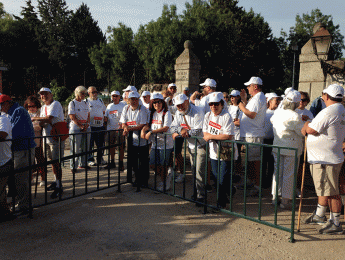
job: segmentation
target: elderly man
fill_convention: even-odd
[[[137,92],[137,88],[134,86],[128,85],[127,88],[123,89],[124,95],[124,96],[123,100],[127,103],[129,102],[128,97],[129,93],[133,91]]]
[[[303,135],[308,135],[307,140],[307,153],[311,171],[318,200],[317,209],[309,217],[305,219],[305,223],[310,224],[324,224],[319,232],[323,234],[343,234],[343,229],[340,223],[341,208],[342,206],[339,190],[339,175],[344,159],[342,147],[345,135],[345,108],[341,103],[344,96],[344,89],[340,86],[336,84],[332,84],[325,89],[322,94],[322,98],[327,108],[322,109],[311,122],[307,121],[302,129]],[[326,217],[325,215],[328,205],[330,209],[330,219],[326,224]]]
[[[16,201],[18,204],[19,214],[28,214],[29,210],[29,190],[30,192],[29,174],[28,170],[23,171],[19,169],[33,165],[34,161],[35,153],[34,153],[36,145],[34,141],[35,136],[33,127],[30,116],[25,108],[22,107],[17,103],[13,101],[10,96],[2,94],[0,98],[1,111],[9,115],[12,127],[12,147],[14,162],[14,169],[20,171],[14,174],[14,181],[17,194]]]
[[[143,91],[142,95],[141,96],[141,100],[144,106],[148,109],[149,109],[150,103],[150,99],[151,93],[148,91]]]
[[[196,176],[196,183],[197,195],[196,193],[197,206],[201,205],[200,203],[204,202],[205,194],[205,189],[204,180],[206,164],[206,152],[205,147],[206,143],[204,139],[201,138],[196,141],[192,136],[199,137],[203,137],[202,129],[203,125],[204,114],[202,110],[195,106],[190,104],[187,96],[183,94],[180,94],[175,97],[175,104],[178,110],[175,115],[174,119],[171,125],[171,131],[173,139],[180,136],[187,140],[191,163],[193,176]],[[197,152],[196,165],[194,165],[195,159],[195,152]]]
[[[174,97],[177,91],[177,88],[175,83],[170,83],[168,86],[167,91],[170,92],[171,96],[172,96]]]
[[[64,121],[64,116],[63,109],[60,103],[53,99],[53,94],[49,88],[41,88],[39,92],[41,99],[44,104],[41,108],[40,117],[34,117],[30,119],[33,121],[39,121],[43,128],[42,136],[50,136],[53,124]],[[52,163],[53,172],[55,177],[55,181],[46,190],[54,190],[50,197],[54,199],[62,195],[62,171],[61,166],[59,162]],[[57,160],[64,156],[64,152],[65,142],[63,141],[60,142],[50,137],[43,142],[44,143],[49,146],[52,154],[52,160]]]
[[[96,143],[97,149],[97,161],[95,164],[94,159],[92,153],[88,160],[88,165],[91,166],[106,164],[103,159],[103,155],[104,151],[102,148],[104,145],[105,128],[104,125],[104,115],[106,108],[102,100],[98,98],[98,93],[95,87],[92,86],[88,88],[88,93],[89,97],[85,100],[89,107],[90,115],[91,136],[90,141],[90,150],[92,150],[94,146],[94,143]]]
[[[147,140],[140,138],[140,132],[144,126],[148,123],[148,110],[144,106],[139,104],[139,100],[140,96],[138,92],[134,91],[129,93],[128,97],[129,101],[129,105],[125,106],[122,111],[121,116],[119,123],[121,123],[123,131],[123,136],[128,136],[130,132],[133,134],[133,144],[129,143],[130,156],[128,156],[129,160],[127,167],[132,167],[135,174],[136,179],[132,185],[140,188],[140,186],[148,186],[149,170],[149,148]]]
[[[199,104],[197,105],[203,112],[205,114],[208,112],[210,112],[210,108],[208,104],[209,103],[208,101],[210,97],[210,94],[216,91],[216,87],[217,85],[215,80],[208,78],[207,78],[204,83],[202,83],[199,85],[204,87],[203,92],[205,94],[203,98],[201,99]],[[191,96],[191,100],[196,106],[195,102],[196,98],[200,93],[197,91],[193,93],[193,95]]]
[[[238,107],[242,112],[240,120],[240,135],[243,140],[248,143],[263,143],[264,133],[264,123],[266,114],[266,110],[267,106],[265,96],[262,91],[262,86],[263,84],[261,78],[257,77],[251,77],[251,79],[247,82],[243,84],[247,86],[248,93],[251,95],[251,99],[247,102],[247,95],[244,89],[242,89],[240,94],[242,102],[239,103]],[[257,195],[259,190],[260,180],[260,147],[256,146],[248,145],[248,170],[249,168],[248,177],[254,184],[255,189],[251,191],[250,195]]]

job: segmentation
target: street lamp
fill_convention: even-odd
[[[295,69],[295,65],[296,53],[298,50],[298,45],[296,44],[292,46],[291,49],[292,49],[294,53],[293,68],[292,83],[292,87],[294,90],[294,85]]]
[[[320,25],[320,27],[314,34],[311,38],[312,46],[313,44],[313,49],[315,54],[319,60],[323,59],[324,60],[326,59],[326,55],[328,54],[330,46],[332,41],[332,37],[331,35],[326,28],[322,25]]]

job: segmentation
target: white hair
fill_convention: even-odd
[[[81,92],[85,92],[86,94],[87,91],[85,87],[83,86],[80,86],[76,87],[76,88],[74,92],[76,97],[79,97]]]

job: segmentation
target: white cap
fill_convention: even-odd
[[[43,89],[42,87],[38,93],[43,92],[47,92],[52,93],[50,89],[45,87],[43,87]]]
[[[223,92],[214,92],[208,95],[210,96],[208,102],[208,103],[219,102],[223,99],[224,99],[224,97],[222,93]]]
[[[133,86],[129,85],[126,89],[123,90],[124,92],[129,91],[133,91],[137,92],[137,90],[135,86]]]
[[[153,93],[151,97],[152,101],[154,99],[159,99],[163,100],[164,99],[162,94],[160,93]]]
[[[296,103],[301,101],[301,96],[300,92],[293,90],[294,91],[290,91],[285,97],[285,101],[286,99],[287,101]]]
[[[284,93],[286,96],[289,92],[295,90],[291,87],[290,87],[286,89],[285,89]]]
[[[143,97],[150,95],[150,91],[143,91],[142,95],[140,96]]]
[[[204,83],[201,83],[200,86],[208,86],[214,88],[216,88],[216,84],[217,85],[215,80],[208,78],[207,78]]]
[[[118,91],[112,91],[111,93],[111,97],[113,95],[120,95],[120,92]]]
[[[339,99],[343,98],[344,94],[344,88],[337,84],[332,84],[327,87],[327,88],[323,90],[323,93],[327,94],[332,97],[335,98]]]
[[[169,88],[172,86],[176,87],[176,84],[175,83],[171,83],[168,85],[168,89]]]
[[[237,96],[240,96],[240,91],[236,90],[232,90],[230,94],[230,96],[235,96],[233,97]]]
[[[184,94],[180,94],[174,97],[174,103],[176,106],[179,105],[183,104],[187,99],[188,101],[188,97]]]
[[[243,84],[247,86],[248,86],[252,84],[261,85],[263,85],[262,79],[259,77],[251,77],[249,81]]]
[[[266,99],[267,97],[267,103],[273,98],[280,98],[280,96],[279,96],[275,93],[267,93],[266,96],[267,94]]]
[[[133,91],[129,93],[128,98],[140,98],[140,96],[138,92],[137,91]]]

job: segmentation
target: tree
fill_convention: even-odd
[[[133,33],[132,29],[120,23],[118,27],[108,27],[108,33],[112,33],[108,38],[108,43],[102,43],[98,46],[95,46],[89,50],[89,55],[91,62],[95,67],[99,79],[100,78],[104,78],[108,79],[113,89],[121,90],[127,85],[131,83],[131,79],[138,59],[136,51],[133,44]]]

